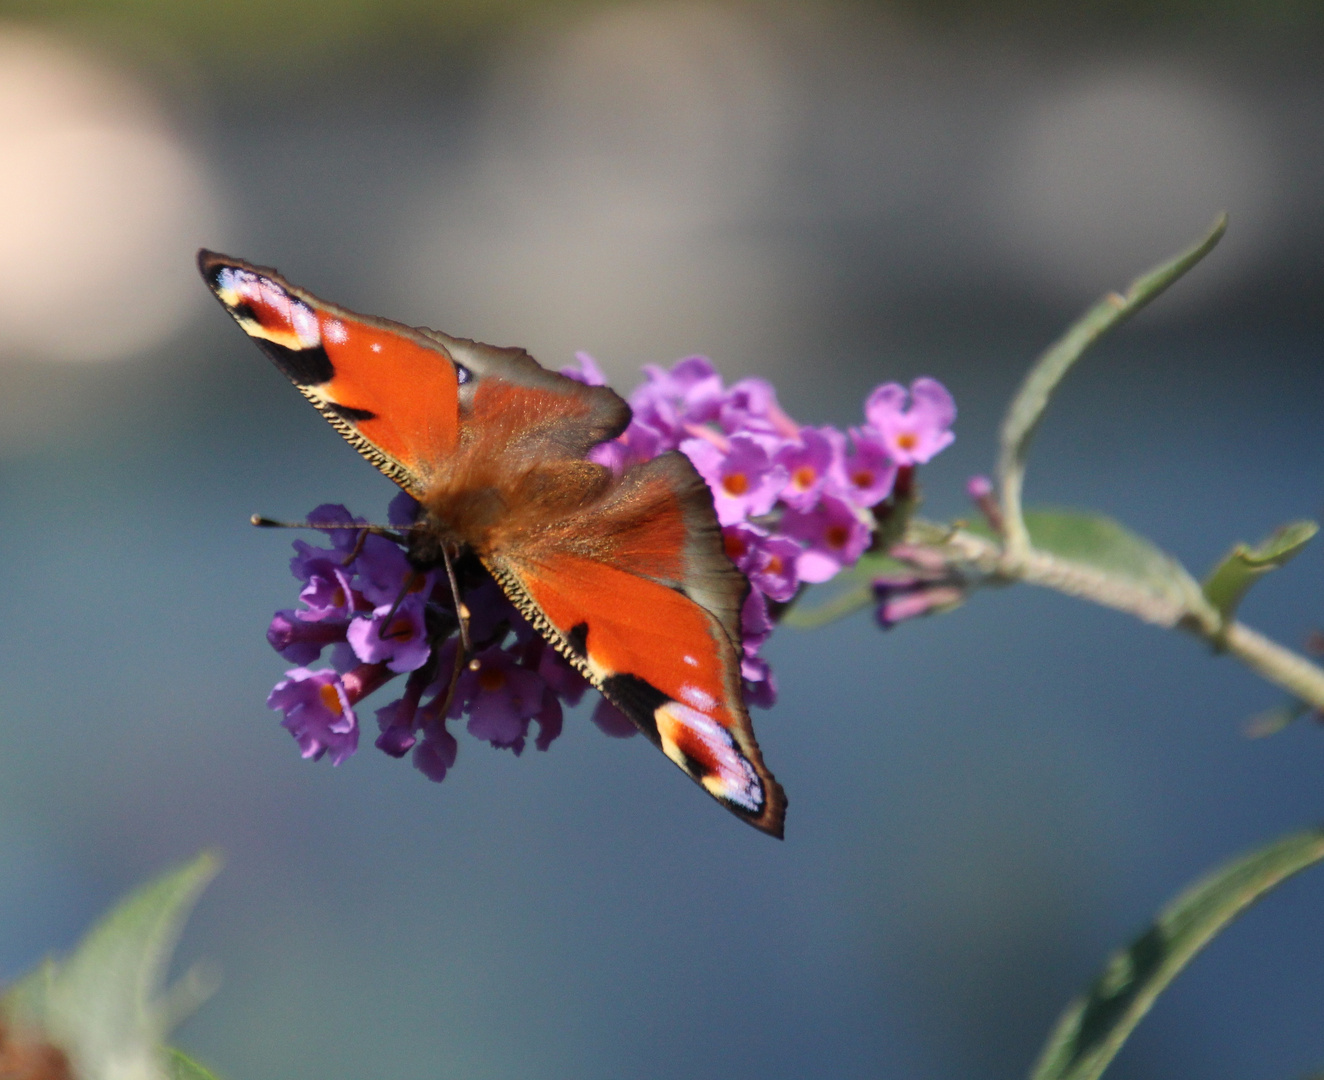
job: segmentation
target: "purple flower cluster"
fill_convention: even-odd
[[[360,740],[356,704],[399,674],[406,676],[402,696],[376,712],[379,731],[376,746],[399,758],[412,751],[415,765],[434,781],[443,779],[459,749],[447,722],[467,714],[467,731],[497,747],[523,752],[532,722],[537,722],[536,747],[545,750],[562,730],[562,703],[577,704],[588,684],[542,640],[487,576],[465,594],[473,656],[457,658],[459,621],[449,583],[443,572],[414,570],[396,538],[374,532],[342,506],[329,504],[317,507],[309,517],[331,540],[327,549],[296,540],[291,570],[304,585],[299,595],[303,608],[276,612],[268,630],[268,641],[285,659],[300,666],[287,672],[268,698],[269,707],[284,712],[283,724],[299,743],[304,757],[316,759],[328,753],[336,765],[354,753]],[[403,492],[391,503],[388,522],[403,529],[414,521],[419,505]],[[329,647],[331,667],[312,671],[309,667]]]
[[[267,634],[270,644],[293,665],[267,698],[308,759],[328,755],[337,765],[356,751],[359,739],[358,702],[400,675],[405,679],[401,696],[376,712],[379,748],[397,758],[412,752],[415,765],[431,779],[441,780],[457,758],[458,744],[447,724],[465,716],[468,733],[519,755],[536,721],[535,747],[544,751],[561,731],[563,704],[576,705],[588,684],[524,619],[485,573],[465,589],[472,656],[457,656],[459,619],[445,573],[416,571],[405,556],[402,537],[369,527],[341,506],[328,504],[315,509],[308,520],[324,528],[329,548],[296,541],[291,570],[302,584],[300,609],[276,612]],[[910,491],[914,469],[951,443],[955,406],[945,387],[931,378],[877,387],[865,404],[866,423],[844,433],[832,427],[802,427],[781,410],[771,383],[751,377],[726,387],[706,357],[690,357],[667,370],[648,365],[646,382],[631,395],[632,423],[619,438],[594,448],[592,459],[618,472],[673,448],[688,456],[711,489],[727,552],[752,585],[742,616],[742,672],[747,703],[767,707],[777,699],[773,672],[759,653],[777,614],[806,583],[824,582],[855,562],[871,543],[879,506],[895,492]],[[607,735],[632,736],[634,726],[604,699],[595,709],[593,720]],[[419,505],[403,493],[391,503],[390,525],[407,529]],[[606,382],[591,357],[580,353],[578,366],[563,373],[592,386]],[[310,668],[330,648],[330,668]]]

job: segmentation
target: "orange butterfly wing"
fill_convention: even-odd
[[[198,257],[203,276],[225,308],[280,369],[356,449],[409,492],[418,496],[425,488],[432,463],[453,454],[459,438],[459,377],[455,365],[418,331],[389,321],[368,319],[323,302],[284,281],[276,272],[203,250]]]
[[[633,468],[603,501],[526,545],[485,561],[512,601],[577,667],[675,763],[721,803],[754,826],[780,838],[783,832],[786,796],[763,761],[741,693],[739,612],[749,585],[725,556],[709,490],[686,457],[673,451]]]
[[[607,387],[587,387],[542,368],[523,349],[503,349],[348,311],[318,298],[286,281],[278,272],[203,249],[197,257],[202,276],[225,308],[262,350],[356,449],[415,497],[422,498],[449,469],[462,442],[474,443],[473,424],[466,433],[463,415],[479,409],[478,426],[502,422],[511,436],[538,435],[538,461],[582,459],[591,447],[622,432],[630,421],[629,406]],[[484,411],[482,394],[500,397],[505,417],[494,416],[491,402]],[[510,431],[513,417],[522,417],[523,432]]]
[[[524,350],[499,348],[349,312],[289,284],[277,272],[204,251],[198,255],[201,273],[228,312],[355,448],[423,504],[447,538],[471,546],[524,615],[670,758],[727,808],[762,830],[781,837],[786,796],[764,764],[742,699],[739,669],[740,609],[749,585],[726,557],[708,488],[688,460],[674,451],[632,469],[618,481],[583,458],[590,448],[622,432],[631,418],[626,403],[606,387],[588,387],[542,368]]]

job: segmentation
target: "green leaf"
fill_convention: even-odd
[[[1105,593],[1109,582],[1119,591],[1144,594],[1155,602],[1156,610],[1169,610],[1173,618],[1153,620],[1174,622],[1200,597],[1199,586],[1178,561],[1147,540],[1107,516],[1070,510],[1045,509],[1027,512],[1025,520],[1033,547],[1054,557],[1063,564],[1092,572],[1103,581]],[[1073,592],[1069,579],[1058,586],[1065,592]],[[1107,595],[1092,597],[1103,602]]]
[[[1029,445],[1054,391],[1081,354],[1105,333],[1146,305],[1195,265],[1216,245],[1226,228],[1226,215],[1219,216],[1204,239],[1174,258],[1134,280],[1123,294],[1110,293],[1089,310],[1055,343],[1046,350],[1031,369],[1007,411],[1001,430],[998,476],[1009,547],[1022,549],[1026,540],[1021,519],[1021,493]]]
[[[1203,594],[1225,620],[1231,620],[1248,589],[1264,575],[1290,561],[1319,530],[1318,524],[1308,519],[1285,524],[1257,546],[1238,544],[1211,572],[1204,583]]]
[[[1183,968],[1228,923],[1281,882],[1324,857],[1324,829],[1314,829],[1281,839],[1217,870],[1188,888],[1160,912],[1154,923],[1126,949],[1112,955],[1103,973],[1084,995],[1071,1004],[1056,1025],[1031,1076],[1033,1080],[1093,1080],[1103,1072],[1160,993]]]
[[[48,960],[13,986],[0,1001],[0,1011],[12,1025],[36,1031],[68,1054],[79,1077],[129,1076],[163,1077],[161,1047],[167,1032],[210,993],[195,971],[167,991],[164,983],[171,958],[184,924],[200,892],[218,871],[218,858],[207,852],[132,893],[88,932],[67,960]]]
[[[217,1080],[214,1073],[195,1062],[178,1049],[172,1047],[166,1049],[167,1061],[167,1073],[169,1080]]]

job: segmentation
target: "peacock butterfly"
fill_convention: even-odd
[[[422,505],[421,518],[409,535],[410,560],[420,569],[440,565],[445,555],[475,554],[526,619],[669,758],[729,810],[762,831],[781,838],[787,798],[762,759],[742,696],[740,671],[741,609],[750,585],[727,556],[709,488],[685,455],[671,451],[617,473],[585,458],[592,448],[622,433],[631,420],[630,406],[607,386],[588,386],[542,367],[521,348],[500,348],[350,312],[291,285],[274,271],[204,250],[197,257],[202,275],[225,309],[351,445]]]

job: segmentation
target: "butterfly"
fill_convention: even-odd
[[[585,385],[544,368],[522,349],[497,347],[351,312],[291,285],[275,271],[202,249],[197,257],[202,276],[229,314],[354,448],[421,504],[420,520],[409,534],[408,555],[417,568],[438,567],[447,556],[474,554],[532,626],[679,767],[728,809],[761,831],[781,838],[787,798],[763,761],[742,696],[740,668],[741,610],[750,585],[726,555],[709,488],[686,456],[673,450],[617,473],[586,458],[592,448],[623,433],[631,418],[630,406],[609,387]]]

